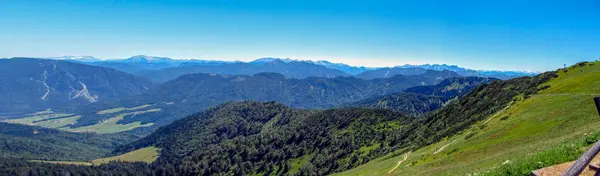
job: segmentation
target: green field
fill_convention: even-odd
[[[125,116],[130,116],[161,111],[159,108],[149,109],[144,109],[153,106],[151,105],[142,105],[137,107],[127,108],[123,107],[119,108],[108,109],[97,112],[97,114],[109,114],[121,112],[112,117],[93,125],[75,128],[71,128],[68,126],[75,124],[83,116],[77,115],[60,113],[56,113],[50,110],[42,111],[24,115],[20,118],[16,118],[0,121],[2,122],[22,124],[50,128],[54,128],[67,131],[76,132],[112,133],[114,133],[126,131],[141,127],[146,127],[154,125],[151,123],[142,124],[141,122],[136,122],[125,124],[118,124],[117,122],[127,117]],[[121,111],[130,111],[128,112],[123,112]]]
[[[517,172],[505,172],[509,170],[522,170],[526,173],[531,169],[539,168],[571,160],[578,157],[584,150],[573,148],[564,148],[567,144],[571,146],[584,146],[588,144],[580,142],[585,139],[596,139],[597,133],[600,129],[600,119],[592,98],[600,95],[600,62],[595,62],[582,67],[572,66],[567,73],[560,71],[558,77],[539,87],[551,86],[530,98],[517,100],[508,108],[489,119],[475,124],[471,128],[437,143],[412,152],[400,166],[388,174],[403,158],[401,153],[375,160],[349,171],[334,175],[483,175],[487,174],[498,175],[505,175],[510,174],[523,175],[523,171]]]
[[[129,108],[123,107],[108,109],[100,111],[99,111],[95,114],[108,114],[120,112],[125,111],[130,111],[142,109],[152,106],[153,105],[147,104],[145,105],[143,105],[135,107]]]
[[[100,164],[107,163],[111,161],[135,162],[142,162],[151,163],[155,161],[158,157],[159,155],[160,149],[155,147],[145,147],[147,148],[143,148],[121,155],[112,157],[97,159],[92,161],[91,163],[94,164]]]
[[[77,132],[83,132],[106,133],[114,133],[126,131],[134,129],[139,127],[143,127],[152,126],[152,123],[142,124],[140,122],[136,122],[125,124],[118,124],[119,121],[124,119],[127,116],[136,115],[161,111],[161,109],[150,109],[148,110],[123,113],[122,113],[98,123],[94,125],[70,129],[63,129],[68,131]]]
[[[71,114],[55,113],[49,110],[45,111],[29,114],[21,118],[11,119],[2,121],[2,122],[22,124],[26,125],[39,126],[49,128],[58,128],[73,124],[75,123],[80,116],[74,116]]]
[[[112,161],[133,162],[141,162],[152,163],[157,159],[159,155],[160,149],[155,147],[148,147],[142,148],[137,150],[126,153],[122,155],[98,159],[87,162],[79,161],[50,161],[32,160],[32,162],[41,162],[59,164],[64,164],[87,165],[98,165],[108,163]]]

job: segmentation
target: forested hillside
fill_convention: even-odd
[[[369,108],[388,109],[409,114],[415,116],[419,116],[431,111],[439,108],[452,99],[459,98],[471,91],[473,89],[483,84],[487,84],[498,79],[491,78],[471,77],[456,77],[447,79],[438,84],[426,86],[419,86],[408,88],[402,92],[370,98],[349,104],[348,107],[360,107]]]
[[[366,99],[361,101],[349,104],[348,107],[359,107],[368,108],[383,109],[387,109],[412,115],[413,116],[420,116],[428,112],[438,109],[444,105],[449,99],[441,96],[427,95],[409,92],[401,92],[398,93]]]
[[[418,126],[409,139],[413,141],[413,146],[420,147],[439,141],[443,138],[456,133],[467,128],[474,123],[478,121],[483,120],[487,117],[503,109],[516,99],[523,98],[527,98],[532,95],[537,93],[539,90],[538,86],[557,76],[556,72],[547,72],[533,77],[524,77],[503,81],[496,81],[484,86],[479,87],[463,97],[455,103],[452,103],[439,110],[427,115],[419,121]]]
[[[0,158],[7,158],[5,157],[45,160],[86,160],[98,158],[104,156],[117,146],[132,142],[138,138],[134,136],[123,134],[100,135],[88,133],[75,133],[67,132],[51,129],[15,124],[11,124],[0,122]]]
[[[387,110],[353,109],[335,109],[320,111],[295,110],[280,104],[272,103],[243,102],[225,104],[175,122],[170,125],[161,128],[151,135],[135,143],[121,147],[115,152],[126,152],[130,150],[147,146],[155,146],[163,148],[157,164],[162,166],[171,165],[176,168],[178,173],[187,175],[244,174],[281,175],[288,174],[311,175],[319,175],[342,171],[359,165],[393,150],[393,146],[397,145],[399,141],[407,135],[405,127],[413,118]]]
[[[0,157],[0,176],[54,176],[77,175],[94,175],[92,176],[101,175],[136,175],[145,176],[162,175],[160,176],[169,175],[164,170],[151,167],[151,166],[145,163],[138,162],[134,163],[126,162],[112,162],[107,164],[96,166],[88,166],[65,164],[52,164],[37,162],[31,162],[17,158],[4,158]]]

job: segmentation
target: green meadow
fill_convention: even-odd
[[[160,153],[160,149],[155,147],[146,147],[117,156],[110,157],[97,159],[88,162],[80,161],[49,161],[33,160],[30,162],[39,162],[59,164],[64,164],[85,165],[96,165],[105,164],[113,161],[130,162],[142,162],[151,163],[155,161],[158,157]]]

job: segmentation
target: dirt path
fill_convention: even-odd
[[[436,154],[440,152],[445,148],[455,142],[457,139],[456,139],[451,142],[443,146],[434,152],[433,154]]]
[[[407,160],[407,159],[409,155],[412,151],[407,152],[409,153],[404,154],[404,156],[402,160],[400,160],[396,166],[387,173],[390,174],[400,166],[400,164],[406,160]]]
[[[512,106],[513,102],[511,102],[511,103],[501,110],[499,111],[495,114],[486,120],[483,124],[486,124],[487,123],[492,119],[497,116],[501,113],[503,112]]]
[[[543,94],[539,94],[539,96],[599,96],[600,94],[594,93],[547,93]]]

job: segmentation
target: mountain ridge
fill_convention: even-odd
[[[108,100],[115,100],[130,96],[138,95],[153,88],[156,84],[149,80],[112,69],[65,61],[26,58],[0,59],[0,96],[3,97],[0,101],[0,109],[3,113],[12,112],[31,113],[48,109],[60,108],[61,106],[72,107]]]
[[[152,91],[134,98],[105,104],[96,104],[92,106],[81,108],[87,116],[79,120],[73,127],[79,127],[94,124],[115,115],[109,114],[97,114],[96,112],[106,109],[121,107],[135,107],[145,105],[150,105],[147,109],[157,108],[162,110],[154,113],[139,114],[131,117],[127,117],[116,123],[125,124],[134,122],[151,123],[159,126],[167,124],[177,119],[217,105],[231,101],[243,101],[247,100],[262,101],[276,101],[297,108],[319,109],[324,108],[330,108],[378,95],[383,95],[402,91],[407,88],[419,85],[427,85],[436,84],[447,78],[458,77],[456,73],[448,71],[429,71],[425,74],[413,76],[397,75],[393,77],[384,79],[365,80],[353,77],[340,77],[332,78],[310,77],[302,79],[287,78],[283,75],[278,73],[260,73],[252,76],[240,75],[235,76],[203,73],[188,74],[163,84],[159,87]]]
[[[404,65],[383,67],[376,67],[354,66],[342,63],[336,63],[325,60],[319,60],[315,61],[311,60],[302,60],[286,58],[266,57],[244,62],[242,61],[226,61],[208,60],[186,59],[173,59],[166,57],[159,57],[142,55],[138,55],[125,59],[114,59],[102,60],[95,62],[84,61],[83,63],[102,66],[106,66],[130,73],[137,73],[142,71],[138,68],[144,68],[146,70],[156,70],[170,68],[174,68],[182,66],[218,66],[230,64],[241,64],[243,63],[257,65],[261,65],[266,63],[275,62],[290,63],[294,62],[310,64],[324,67],[341,71],[349,75],[357,75],[366,72],[383,69],[396,69],[401,68],[405,69],[414,68],[428,69],[440,71],[447,70],[456,72],[463,76],[493,77],[505,80],[522,76],[532,76],[540,72],[524,71],[512,71],[490,70],[483,70],[463,68],[455,65],[441,64]],[[142,58],[154,58],[161,60],[168,61],[148,66],[140,63],[148,64],[148,60]],[[138,67],[137,69],[124,66],[116,67],[115,64],[121,64],[123,63],[132,64],[133,66]],[[178,76],[171,76],[170,79],[176,78]],[[53,57],[57,59],[62,57]],[[203,71],[194,71],[198,73]],[[213,72],[216,73],[224,73],[222,72]],[[76,59],[72,61],[78,61]],[[164,78],[162,81],[166,81]]]

